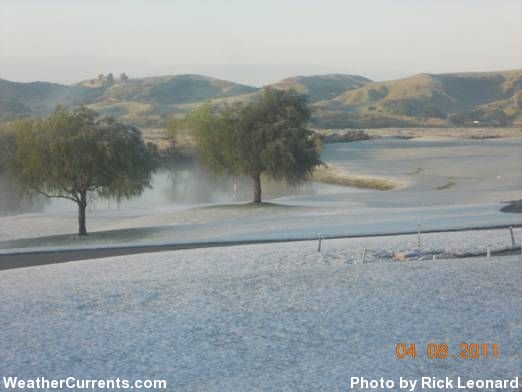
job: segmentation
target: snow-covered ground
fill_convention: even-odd
[[[522,375],[522,259],[518,256],[496,258],[352,264],[364,246],[373,249],[408,249],[416,245],[416,236],[358,239],[327,240],[323,244],[323,253],[317,253],[317,241],[190,250],[75,262],[0,272],[0,374],[24,377],[128,378],[132,380],[149,378],[166,379],[170,390],[197,391],[346,391],[351,375],[377,378],[420,377],[510,378]],[[449,344],[451,354],[457,354],[460,342],[496,343],[500,349],[499,359],[466,360],[454,358],[428,360],[424,355],[425,345],[431,341]],[[453,233],[426,236],[426,246],[442,247],[453,235],[461,237],[446,245],[457,247],[458,241],[486,240],[476,234]],[[419,354],[418,359],[396,360],[394,348],[397,342],[417,343]]]
[[[356,262],[361,259],[362,251],[366,249],[365,262],[378,262],[389,261],[400,255],[412,254],[406,258],[413,259],[425,259],[430,258],[434,255],[438,258],[448,258],[486,254],[488,246],[492,252],[507,250],[513,247],[510,230],[506,228],[471,230],[448,232],[421,233],[420,237],[421,249],[418,248],[419,240],[418,234],[409,235],[379,236],[371,236],[339,239],[329,239],[323,235],[321,243],[322,256],[327,264],[339,259],[343,263]],[[162,245],[176,243],[181,243],[185,241],[168,241],[167,235],[171,231],[159,227],[157,232],[150,233],[147,229],[140,229],[130,235],[128,231],[117,231],[106,234],[108,236],[92,235],[87,238],[80,238],[76,236],[51,237],[47,239],[14,241],[6,244],[22,245],[19,247],[10,247],[0,248],[0,256],[31,251],[47,250],[94,249],[109,248],[126,244],[132,246],[141,244],[154,245]],[[520,247],[522,240],[522,227],[514,227],[513,232],[516,246]],[[165,242],[145,242],[151,238],[161,238],[163,236]],[[225,238],[223,242],[234,241],[234,237]],[[199,238],[192,239],[192,244],[197,244]],[[128,244],[129,238],[134,238],[134,243]],[[123,240],[119,241],[117,235],[123,236]],[[320,236],[315,236],[317,245],[317,240]]]
[[[96,213],[92,221],[109,225],[112,230],[95,232],[95,223],[90,236],[81,238],[75,234],[51,236],[33,239],[16,239],[31,232],[41,231],[54,234],[77,224],[75,215],[46,217],[20,216],[2,218],[0,226],[0,232],[5,240],[0,242],[0,249],[47,247],[86,247],[90,246],[154,244],[225,241],[242,241],[266,239],[300,239],[315,238],[320,234],[324,236],[366,236],[390,233],[415,232],[420,225],[421,231],[429,231],[449,229],[460,229],[522,224],[522,215],[501,213],[498,205],[463,205],[414,208],[349,209],[337,208],[315,208],[284,206],[240,207],[223,207],[201,208],[173,212],[163,211],[131,216],[127,219],[118,220],[113,214]],[[160,226],[149,226],[150,221],[161,220],[164,224]]]

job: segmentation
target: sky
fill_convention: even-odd
[[[0,78],[18,81],[42,80],[63,83],[71,83],[93,78],[100,73],[126,73],[131,77],[196,73],[258,86],[275,82],[289,76],[328,73],[360,74],[375,80],[395,79],[423,72],[435,73],[500,70],[522,68],[522,0],[205,0],[0,0]]]

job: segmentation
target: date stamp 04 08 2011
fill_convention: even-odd
[[[461,359],[498,358],[499,354],[499,349],[496,343],[491,344],[485,343],[461,343],[458,348],[458,351],[452,354],[447,344],[428,343],[425,350],[422,350],[428,359],[439,359],[454,358]],[[416,359],[418,356],[417,344],[413,343],[397,343],[395,347],[395,354],[397,359],[401,360],[409,358]]]

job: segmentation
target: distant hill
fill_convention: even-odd
[[[293,89],[299,93],[307,95],[311,103],[323,100],[332,99],[345,92],[352,89],[358,88],[372,81],[364,77],[355,75],[333,74],[309,76],[298,76],[285,79],[278,83],[271,85],[276,88],[287,89]]]
[[[258,88],[198,75],[176,75],[111,81],[92,79],[68,86],[43,82],[21,83],[0,80],[0,121],[8,121],[17,117],[47,115],[58,105],[85,105],[104,114],[114,116],[122,120],[142,125],[160,126],[166,117],[185,112],[209,99],[213,99],[239,96],[257,91]]]
[[[94,109],[106,114],[121,118],[126,121],[142,125],[160,126],[166,117],[182,114],[207,100],[221,98],[239,96],[257,91],[257,88],[231,82],[198,75],[175,75],[132,79],[122,82],[117,82],[106,88],[103,94],[88,105]],[[82,86],[89,85],[83,81]]]
[[[430,74],[421,74],[398,80],[367,83],[356,89],[349,90],[332,99],[317,102],[314,106],[314,121],[318,124],[328,127],[430,125],[445,125],[453,123],[460,125],[468,125],[477,121],[481,123],[496,122],[490,125],[501,125],[520,118],[522,113],[522,70],[502,72],[447,74],[434,75]]]
[[[52,83],[42,82],[22,83],[12,82],[0,79],[0,121],[7,121],[22,116],[30,116],[46,114],[58,104],[71,102],[70,93],[70,87]]]
[[[414,126],[485,125],[503,125],[522,120],[522,70],[489,73],[421,74],[404,79],[380,82],[374,82],[362,76],[337,74],[310,76],[295,76],[271,85],[276,88],[293,89],[308,96],[312,109],[312,125],[316,127],[336,128],[359,127]],[[42,82],[22,83],[0,80],[0,122],[26,116],[38,116],[47,115],[58,105],[86,105],[100,112],[140,126],[161,127],[168,117],[181,116],[207,100],[220,104],[254,99],[260,90],[254,87],[199,75],[176,75],[122,80],[102,77],[67,86],[53,83]]]

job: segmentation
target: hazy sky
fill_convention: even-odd
[[[95,77],[98,73],[125,72],[131,77],[183,73],[199,73],[245,83],[259,85],[273,82],[291,75],[335,72],[361,74],[374,79],[397,78],[420,72],[480,71],[522,68],[522,0],[212,0],[0,0],[0,78],[21,81],[42,80],[69,83]]]

